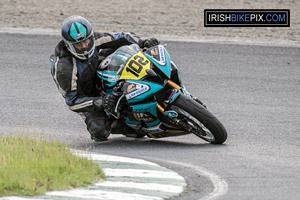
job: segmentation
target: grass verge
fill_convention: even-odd
[[[87,186],[104,179],[104,175],[98,164],[84,158],[81,158],[74,155],[63,145],[57,142],[52,142],[39,140],[35,140],[23,137],[12,136],[8,137],[0,137],[0,197],[5,196],[10,196],[14,195],[19,196],[30,196],[43,194],[47,191],[60,190],[65,190],[77,187],[82,187]]]

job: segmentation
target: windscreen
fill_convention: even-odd
[[[107,57],[101,62],[100,67],[101,70],[104,70],[108,72],[116,72],[117,75],[120,75],[124,67],[129,59],[134,55],[140,51],[140,49],[138,45],[136,44],[132,44],[128,46],[123,46],[119,48],[112,54]]]

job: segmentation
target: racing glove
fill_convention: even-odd
[[[118,99],[118,97],[113,95],[105,95],[103,99],[103,108],[108,110],[111,111],[113,110],[117,103]]]
[[[151,47],[159,44],[160,42],[155,38],[152,38],[148,39],[144,39],[146,40],[141,39],[138,41],[138,45],[142,48],[147,47],[145,48],[149,48]]]

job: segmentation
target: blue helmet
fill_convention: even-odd
[[[83,60],[85,60],[89,58],[94,54],[95,44],[94,36],[92,28],[90,23],[84,18],[80,16],[71,16],[65,20],[62,27],[62,32],[61,30],[62,37],[69,51],[77,58]],[[86,40],[89,39],[88,48],[78,49],[73,45],[84,41]]]

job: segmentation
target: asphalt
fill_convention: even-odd
[[[126,156],[148,160],[175,171],[187,180],[187,193],[177,199],[211,199],[216,187],[210,178],[203,173],[200,169],[206,170],[220,177],[226,182],[228,187],[219,199],[299,199],[300,162],[299,158],[300,152],[299,124],[300,112],[300,82],[299,77],[300,49],[295,47],[221,44],[213,43],[167,42],[167,49],[180,71],[182,79],[186,87],[191,93],[200,98],[225,126],[228,132],[228,139],[224,145],[210,145],[192,135],[155,140],[145,138],[139,140],[123,137],[118,135],[112,136],[108,142],[96,144],[90,140],[84,124],[81,118],[67,109],[62,98],[56,89],[50,74],[50,66],[48,58],[59,40],[58,36],[5,34],[1,33],[0,50],[1,71],[0,76],[1,105],[0,112],[0,131],[4,134],[25,132],[34,136],[56,138],[73,148],[115,155]]]

